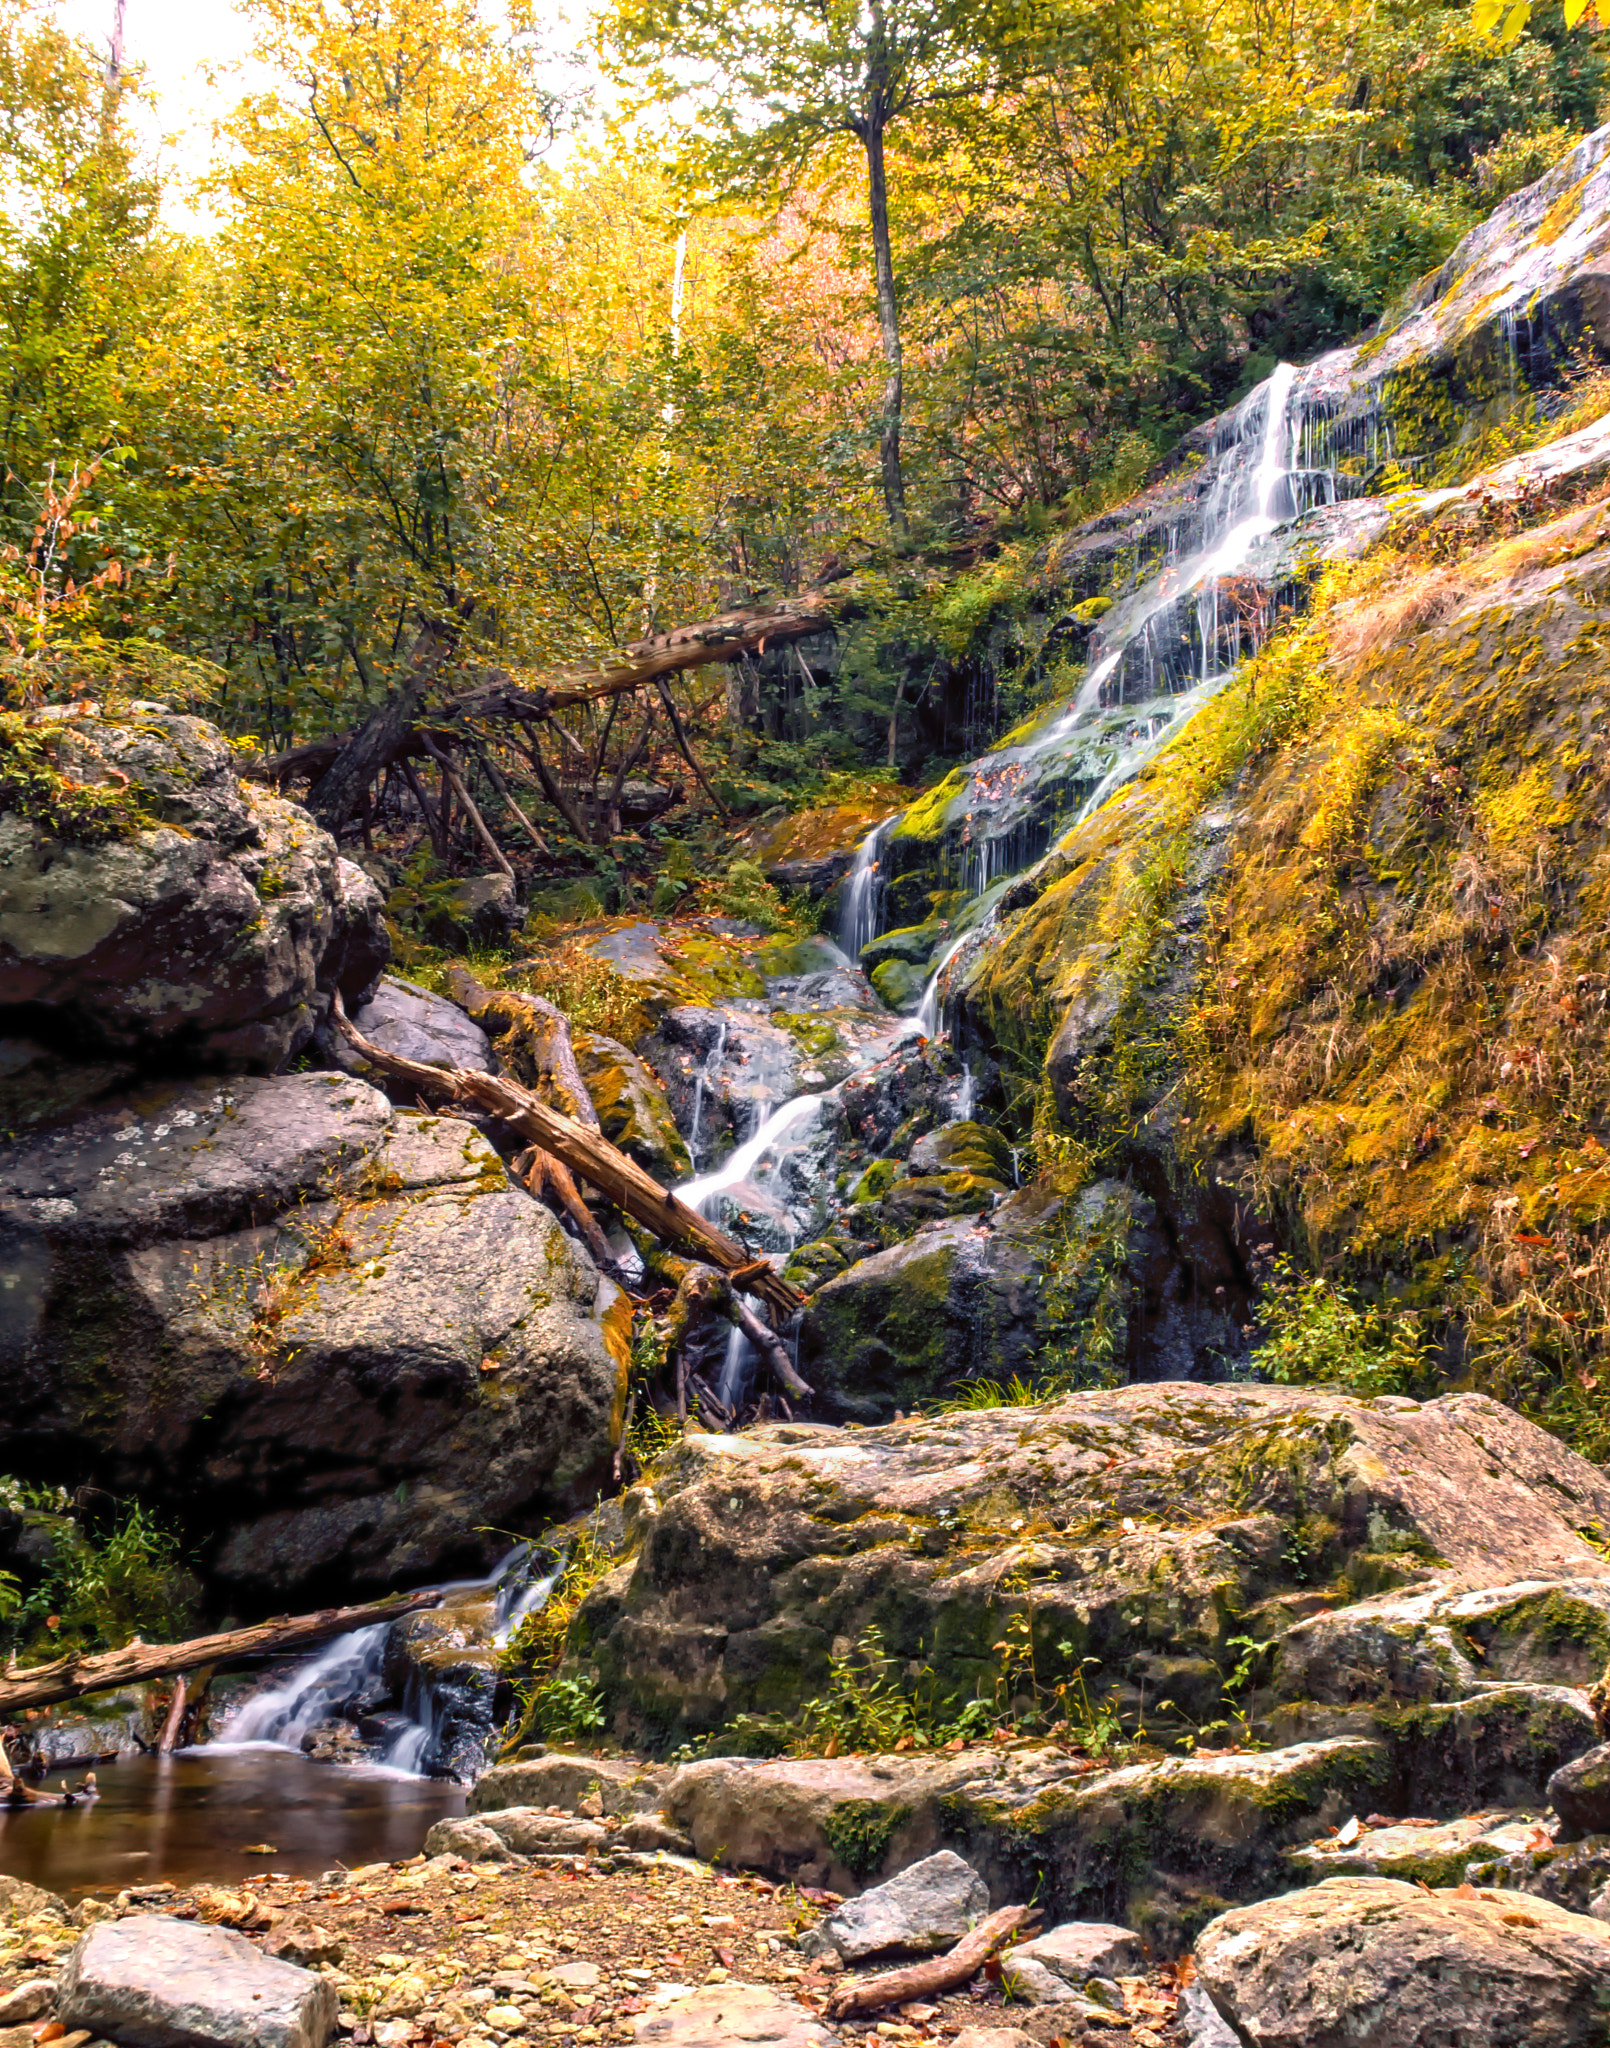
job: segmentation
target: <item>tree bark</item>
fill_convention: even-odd
[[[434,1590],[355,1607],[332,1609],[296,1618],[285,1618],[171,1645],[146,1645],[137,1638],[122,1649],[85,1657],[69,1656],[21,1671],[10,1667],[0,1676],[0,1719],[102,1690],[186,1672],[211,1663],[232,1662],[251,1655],[276,1655],[313,1647],[336,1636],[409,1614],[439,1601],[439,1593]]]
[[[512,1080],[469,1069],[445,1068],[409,1060],[372,1044],[349,1022],[338,993],[332,998],[332,1017],[338,1029],[371,1064],[425,1089],[467,1101],[502,1118],[543,1150],[548,1151],[662,1239],[691,1249],[693,1255],[725,1273],[754,1271],[755,1263],[748,1251],[675,1195],[595,1131],[558,1112]],[[804,1305],[804,1298],[769,1267],[745,1284],[779,1313],[787,1317]]]
[[[903,399],[903,353],[889,222],[885,151],[887,116],[885,81],[875,70],[871,77],[861,137],[867,155],[869,212],[873,244],[877,307],[886,374],[882,400],[879,448],[883,494],[891,529],[902,538],[909,531],[901,454]],[[882,7],[873,0],[872,13],[876,32],[882,35]]]
[[[946,1954],[848,1984],[830,2000],[826,2013],[832,2019],[843,2019],[892,2005],[928,1999],[965,1985],[1011,1935],[1039,1916],[1038,1908],[1014,1905],[992,1913]]]
[[[347,736],[308,793],[308,806],[319,823],[336,837],[375,775],[397,756],[400,743],[414,725],[427,694],[453,650],[457,637],[435,623],[426,623],[415,639],[404,677],[385,702],[358,729]]]

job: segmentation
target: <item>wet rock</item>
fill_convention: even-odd
[[[896,1872],[949,1847],[983,1877],[997,1906],[1036,1892],[1048,1912],[1085,1916],[1125,1910],[1161,1949],[1175,1949],[1205,1899],[1258,1895],[1280,1872],[1283,1848],[1313,1829],[1317,1815],[1336,1816],[1384,1788],[1390,1769],[1385,1749],[1366,1740],[1345,1739],[1259,1754],[1176,1760],[1098,1771],[1054,1748],[868,1760],[701,1761],[679,1769],[665,1798],[666,1815],[689,1832],[701,1856],[843,1891]]]
[[[674,1186],[692,1173],[691,1161],[664,1090],[646,1062],[618,1041],[598,1033],[574,1033],[572,1042],[578,1066],[606,1138],[665,1184]]]
[[[334,988],[355,1005],[372,986],[390,954],[377,890],[299,807],[239,779],[229,741],[207,722],[154,705],[134,705],[137,721],[123,724],[69,707],[47,713],[62,770],[91,782],[121,774],[149,820],[142,828],[94,846],[75,844],[34,820],[0,813],[0,979],[8,1003],[50,1019],[50,1040],[87,1053],[181,1054],[237,1069],[271,1071],[307,1042]]]
[[[892,1953],[927,1953],[950,1947],[989,1911],[989,1887],[963,1859],[950,1851],[940,1851],[905,1869],[899,1875],[847,1902],[801,1937],[800,1947],[808,1955],[836,1954],[848,1963]]]
[[[450,1817],[432,1825],[425,1838],[423,1852],[427,1858],[443,1855],[461,1856],[472,1862],[514,1863],[521,1860],[489,1826],[468,1817]]]
[[[924,1406],[965,1378],[988,1377],[1002,1381],[1031,1370],[1043,1344],[1043,1273],[1037,1242],[1046,1210],[1004,1204],[985,1219],[964,1215],[924,1224],[911,1237],[853,1265],[818,1288],[808,1309],[801,1336],[801,1370],[817,1390],[822,1413],[870,1422]],[[917,1210],[926,1181],[893,1185],[883,1207]],[[995,1202],[996,1183],[976,1184],[979,1204]]]
[[[730,1983],[689,1992],[633,2019],[633,2038],[645,2048],[829,2048],[841,2038],[803,2006],[764,1986]]]
[[[303,1734],[299,1745],[301,1752],[316,1761],[332,1763],[352,1763],[367,1760],[370,1754],[369,1746],[357,1726],[343,1719],[327,1718],[316,1723]]]
[[[456,1004],[416,984],[389,975],[383,978],[371,999],[356,1012],[352,1020],[361,1033],[384,1050],[420,1063],[494,1071],[487,1034]],[[374,1072],[345,1038],[331,1028],[320,1034],[333,1064],[352,1074],[361,1074],[383,1087],[386,1078]],[[406,1098],[413,1103],[417,1089]]]
[[[163,1088],[12,1148],[0,1169],[0,1363],[9,1391],[0,1425],[0,1454],[46,1474],[60,1458],[94,1459],[103,1484],[173,1506],[225,1537],[211,1565],[219,1579],[267,1598],[339,1570],[346,1588],[383,1587],[483,1553],[480,1529],[578,1504],[607,1471],[626,1348],[616,1295],[546,1210],[517,1189],[476,1129],[456,1120],[398,1111],[365,1082],[326,1073]]]
[[[149,1914],[95,1927],[75,1945],[60,1980],[58,2015],[64,2029],[84,2028],[135,2048],[324,2048],[334,2031],[338,2007],[333,1985],[308,1971],[261,1955],[246,1938],[224,1927],[205,1927]]]
[[[807,1062],[799,1042],[787,1030],[764,1017],[735,1008],[717,1009],[688,1004],[669,1009],[654,1033],[640,1048],[660,1075],[677,1128],[687,1135],[689,1149],[699,1170],[709,1170],[755,1132],[776,1107],[805,1091],[798,1072]]]
[[[425,922],[426,935],[434,945],[461,953],[473,946],[499,948],[507,945],[519,922],[519,909],[514,880],[500,872],[471,878],[454,884],[443,901],[433,904]]]
[[[1561,1822],[1559,1840],[1570,1842],[1589,1834],[1610,1833],[1610,1743],[1594,1746],[1558,1768],[1547,1783],[1547,1795]]]
[[[430,1730],[430,1737],[416,1765],[425,1774],[472,1784],[485,1767],[487,1750],[493,1743],[499,1678],[495,1642],[497,1619],[495,1603],[479,1588],[475,1593],[450,1597],[436,1609],[403,1618],[388,1630],[382,1669],[385,1682],[412,1720]]]
[[[1603,2040],[1610,1964],[1610,1928],[1541,1900],[1491,1893],[1462,1897],[1381,1878],[1332,1878],[1311,1889],[1228,1912],[1204,1930],[1195,1947],[1200,1981],[1222,2016],[1257,2048],[1438,2048],[1455,2039],[1465,2048],[1503,2048],[1522,2040],[1539,2048],[1586,2048]]]
[[[581,1812],[584,1801],[591,1811],[610,1817],[655,1811],[672,1774],[668,1769],[645,1765],[630,1759],[576,1756],[556,1751],[532,1760],[495,1765],[481,1776],[469,1795],[468,1810],[480,1816],[513,1807],[559,1807],[571,1812]]]

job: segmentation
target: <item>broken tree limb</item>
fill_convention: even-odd
[[[317,774],[306,801],[317,821],[339,839],[341,828],[358,805],[359,798],[381,769],[397,756],[398,746],[414,727],[427,696],[457,644],[457,629],[427,621],[413,642],[404,676],[387,699],[362,726],[342,737]]]
[[[495,790],[529,837],[540,856],[550,860],[552,856],[547,843],[515,799],[488,748],[478,749],[479,757]]]
[[[186,1676],[182,1673],[176,1677],[171,1702],[158,1739],[156,1750],[157,1755],[170,1755],[176,1745],[185,1710],[188,1690]]]
[[[555,1110],[512,1080],[470,1069],[444,1068],[410,1060],[374,1045],[350,1023],[338,993],[332,998],[332,1015],[338,1029],[370,1064],[431,1092],[458,1098],[504,1119],[529,1140],[550,1153],[664,1241],[689,1248],[694,1256],[726,1273],[754,1266],[751,1254],[612,1145],[602,1135]],[[772,1269],[754,1279],[750,1289],[783,1317],[794,1314],[805,1299]]]
[[[829,2001],[827,2012],[829,2019],[843,2019],[893,2005],[932,1998],[963,1986],[985,1965],[996,1950],[1024,1926],[1040,1917],[1037,1907],[1015,1906],[999,1909],[974,1928],[946,1954],[848,1984]]]
[[[47,1664],[19,1670],[9,1666],[0,1676],[0,1719],[90,1693],[191,1671],[207,1664],[229,1662],[253,1655],[276,1655],[313,1647],[338,1635],[401,1617],[438,1602],[440,1594],[432,1590],[355,1607],[331,1609],[295,1618],[281,1617],[261,1624],[170,1645],[147,1645],[137,1638],[123,1649],[82,1657],[70,1655]]]
[[[522,992],[488,990],[460,965],[450,966],[446,977],[451,998],[495,1040],[499,1060],[523,1083],[564,1114],[592,1130],[602,1130],[598,1114],[574,1056],[567,1019],[549,1000]]]

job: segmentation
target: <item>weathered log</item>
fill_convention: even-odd
[[[601,1129],[600,1120],[576,1061],[567,1020],[551,1001],[522,992],[488,990],[462,966],[449,967],[446,979],[453,1000],[494,1039],[501,1063],[563,1114],[594,1130]]]
[[[1038,1908],[1012,1905],[991,1914],[944,1955],[925,1959],[906,1967],[849,1983],[828,2002],[827,2017],[837,2020],[900,2004],[932,1998],[965,1985],[988,1961],[994,1952],[1020,1929],[1039,1918]]]
[[[440,1593],[430,1590],[358,1606],[325,1610],[299,1617],[288,1617],[170,1645],[147,1645],[137,1638],[123,1649],[87,1656],[69,1655],[45,1665],[0,1672],[0,1718],[95,1692],[190,1671],[206,1664],[232,1662],[249,1656],[282,1654],[309,1648],[338,1635],[400,1617],[436,1603]]]
[[[751,1253],[672,1193],[601,1135],[543,1103],[534,1093],[505,1077],[412,1061],[374,1045],[352,1026],[336,993],[331,1010],[337,1027],[369,1063],[422,1089],[466,1101],[504,1119],[529,1140],[549,1152],[664,1241],[689,1247],[696,1257],[726,1273],[754,1267]],[[805,1299],[770,1268],[750,1282],[750,1290],[785,1317],[802,1307]]]

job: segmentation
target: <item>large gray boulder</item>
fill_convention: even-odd
[[[229,741],[207,722],[154,704],[135,704],[116,722],[70,707],[43,712],[57,764],[64,774],[89,782],[128,780],[133,829],[89,845],[47,820],[0,809],[0,990],[26,1017],[49,1013],[51,1045],[91,1054],[163,1052],[237,1070],[273,1071],[308,1040],[336,988],[350,1007],[370,990],[390,954],[378,890],[301,808],[239,778]]]
[[[220,1926],[203,1926],[152,1914],[95,1925],[71,1951],[58,1990],[58,2017],[64,2030],[85,2029],[131,2048],[325,2048],[335,2029],[338,2007],[334,1985],[309,1970],[262,1955],[243,1935]]]
[[[456,1003],[416,984],[391,976],[382,977],[372,996],[351,1018],[360,1033],[381,1049],[421,1063],[491,1071],[494,1066],[486,1033]],[[327,1035],[330,1059],[344,1071],[370,1077],[373,1070],[347,1039],[332,1030]]]
[[[1546,1791],[1561,1823],[1559,1839],[1569,1843],[1590,1834],[1610,1833],[1610,1744],[1600,1744],[1564,1764],[1550,1779]]]
[[[1226,1913],[1206,1927],[1195,1946],[1200,1983],[1219,2012],[1252,2048],[1507,2048],[1601,2048],[1610,2026],[1610,1926],[1537,1898],[1500,1892],[1437,1892],[1392,1879],[1337,1877],[1311,1888]]]
[[[969,1864],[952,1850],[942,1850],[908,1867],[894,1878],[851,1899],[802,1937],[800,1946],[809,1956],[835,1954],[848,1963],[893,1952],[925,1953],[951,1946],[989,1911],[989,1888]]]
[[[13,1148],[0,1170],[0,1461],[37,1474],[92,1470],[113,1491],[137,1491],[220,1540],[210,1565],[220,1580],[259,1601],[339,1570],[347,1585],[380,1588],[481,1552],[483,1528],[560,1514],[592,1496],[607,1473],[628,1351],[622,1299],[542,1206],[516,1187],[480,1133],[463,1121],[397,1110],[363,1081],[318,1073],[155,1088]]]

